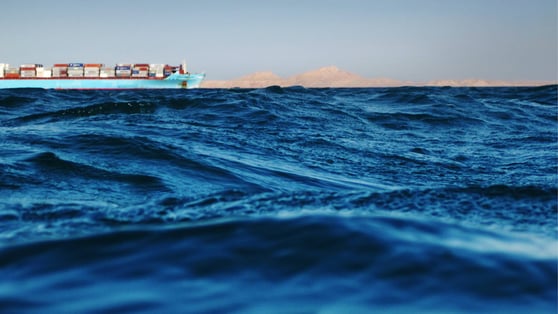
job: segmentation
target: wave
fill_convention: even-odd
[[[220,187],[200,183],[190,186],[183,184],[178,188],[169,180],[161,180],[150,176],[112,173],[97,179],[98,172],[81,173],[79,178],[74,174],[61,176],[56,174],[36,176],[35,186],[22,186],[10,192],[11,205],[0,211],[0,216],[5,215],[6,223],[0,237],[4,239],[11,238],[17,233],[22,239],[52,237],[59,233],[62,225],[65,235],[93,234],[99,230],[111,230],[114,226],[161,225],[239,217],[253,218],[311,213],[327,213],[352,216],[380,215],[434,219],[478,229],[531,235],[544,238],[555,238],[557,230],[555,222],[557,203],[557,188],[528,186],[522,187],[498,186],[404,190],[372,191],[365,189],[333,190],[305,189],[298,185],[291,186],[290,190],[264,188],[259,185],[224,184]],[[43,191],[47,186],[57,189],[64,189],[65,199],[49,199]],[[82,211],[82,217],[66,217],[67,209]],[[32,191],[37,197],[31,201],[24,195]],[[96,184],[85,184],[85,180],[98,180]],[[49,217],[58,217],[55,225]],[[41,214],[44,208],[48,208],[46,216]],[[64,183],[51,183],[62,179]]]
[[[69,308],[79,311],[110,311],[121,309],[177,310],[188,304],[189,311],[202,312],[223,310],[248,311],[259,309],[273,310],[275,304],[289,304],[290,308],[304,308],[314,311],[352,307],[372,309],[398,308],[401,303],[406,310],[444,312],[492,311],[504,309],[542,311],[554,309],[556,302],[555,287],[558,273],[554,256],[543,254],[556,243],[547,243],[548,249],[527,239],[506,237],[488,232],[483,233],[448,224],[388,217],[345,217],[322,215],[304,215],[291,218],[231,219],[170,228],[155,228],[121,231],[81,238],[28,244],[2,249],[0,272],[5,284],[24,282],[31,278],[42,285],[24,285],[17,289],[0,291],[0,303],[4,310],[40,309],[56,311]],[[82,295],[87,295],[96,302],[83,302]],[[302,294],[305,298],[292,298]]]
[[[26,161],[34,164],[36,170],[43,175],[44,179],[49,181],[58,179],[66,181],[71,180],[94,180],[101,184],[97,181],[103,181],[128,183],[134,186],[139,186],[165,190],[165,185],[156,177],[139,174],[128,174],[115,172],[84,164],[70,161],[62,159],[52,152],[44,152],[27,159]]]

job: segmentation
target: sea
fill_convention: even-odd
[[[558,122],[557,85],[534,87],[482,87],[308,88],[297,86],[284,88],[111,91],[66,91],[31,89],[0,90],[0,313],[557,313],[558,271]]]

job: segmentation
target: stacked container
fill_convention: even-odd
[[[20,78],[19,68],[7,67],[6,69],[5,67],[5,72],[4,77],[7,78]]]
[[[40,77],[47,78],[51,77],[52,75],[52,68],[47,67],[43,67],[45,68],[42,68],[42,75]],[[39,77],[39,71],[38,73],[37,71],[37,77]]]
[[[113,67],[102,67],[100,70],[100,76],[101,78],[114,77],[115,75],[115,68]]]
[[[68,65],[68,69],[67,71],[68,77],[83,77],[84,73],[84,67],[83,63],[71,63],[69,64]]]
[[[168,65],[165,65],[164,70],[164,75],[165,77],[169,76],[174,73],[177,72],[179,67],[172,66]]]
[[[115,73],[116,77],[130,77],[132,74],[132,65],[130,64],[117,64],[117,66],[115,68]]]
[[[134,64],[132,71],[132,77],[137,77],[144,78],[148,77],[149,64]]]
[[[5,69],[9,67],[9,65],[7,64],[0,63],[0,78],[3,78],[4,76]]]
[[[163,64],[150,64],[149,67],[148,77],[154,77],[159,78],[164,77],[164,71],[165,65]]]
[[[23,78],[32,78],[36,77],[36,65],[34,64],[24,64],[20,65],[20,77]]]
[[[40,78],[44,77],[44,68],[42,64],[35,64],[36,77]]]
[[[68,64],[55,64],[52,69],[52,77],[67,77]]]
[[[84,67],[84,77],[94,78],[98,78],[100,75],[100,68],[104,65],[100,64],[85,64]]]

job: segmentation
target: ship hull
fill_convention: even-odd
[[[206,74],[181,74],[175,73],[163,79],[153,78],[40,78],[16,79],[0,78],[0,89],[21,88],[64,89],[191,89],[199,87]]]

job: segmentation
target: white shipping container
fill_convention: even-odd
[[[20,76],[23,77],[27,78],[32,77],[36,77],[36,74],[34,70],[23,70],[21,71],[20,72]]]
[[[47,78],[52,76],[52,70],[50,68],[46,68],[43,70],[42,77]]]
[[[118,77],[125,76],[131,76],[132,72],[131,70],[116,70],[115,73],[116,71],[116,76],[120,76]]]
[[[37,66],[34,64],[21,64],[20,67],[25,68],[34,68]]]
[[[100,70],[100,77],[113,77],[115,76],[115,72],[114,68],[104,68]]]

